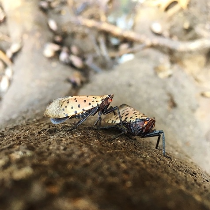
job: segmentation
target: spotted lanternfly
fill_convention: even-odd
[[[110,124],[112,124],[112,126],[102,127],[103,128],[112,128],[110,127],[117,128],[118,128],[123,131],[118,136],[126,133],[130,134],[134,136],[139,136],[142,138],[158,136],[157,142],[156,145],[156,150],[158,147],[161,135],[162,133],[162,138],[163,154],[165,157],[165,138],[164,131],[162,130],[156,130],[154,129],[155,125],[155,120],[154,118],[150,118],[131,107],[125,104],[123,104],[119,106],[119,109],[121,118],[120,120],[119,115],[115,115],[114,113],[111,113],[104,118],[104,122]]]
[[[67,96],[69,97],[55,99],[46,109],[44,115],[51,118],[51,122],[54,124],[58,124],[63,122],[68,119],[75,118],[79,118],[80,120],[76,123],[75,128],[85,121],[89,116],[92,116],[98,113],[98,118],[94,125],[101,124],[101,115],[103,114],[107,114],[116,110],[118,110],[118,114],[119,114],[119,110],[117,106],[113,107],[109,107],[110,103],[111,103],[114,96],[112,93],[111,95],[93,96]]]

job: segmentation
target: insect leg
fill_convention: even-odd
[[[115,125],[110,125],[112,126],[108,126],[100,127],[100,129],[113,129],[111,128],[115,129],[118,127]]]
[[[100,127],[101,123],[101,119],[102,121],[101,116],[103,113],[105,115],[110,113],[113,112],[115,113],[115,110],[119,111],[118,112],[119,117],[121,126],[123,129],[123,125],[122,120],[118,106],[112,107],[113,106],[109,107],[109,108],[104,110],[103,112],[99,111],[98,114],[98,118],[94,124],[94,126],[98,124],[98,122]]]
[[[98,113],[98,118],[94,124],[94,126],[98,125],[98,122],[100,127],[101,125],[101,119],[102,121],[101,116],[102,114],[107,114],[105,112],[103,113],[100,111]]]
[[[158,131],[154,131],[143,136],[142,137],[144,138],[149,137],[153,137],[158,136],[157,142],[156,145],[156,150],[158,147],[161,135],[162,133],[162,146],[163,150],[162,148],[164,157],[165,155],[165,138],[164,131],[162,130],[156,130]]]
[[[124,131],[122,132],[110,139],[111,140],[113,140],[126,133]]]
[[[98,118],[94,124],[95,127],[99,122],[99,127],[101,124],[101,116],[102,114],[99,110],[98,114]]]
[[[159,144],[161,135],[159,135],[158,138],[156,145],[156,147],[154,148],[158,149]]]
[[[165,135],[163,131],[162,132],[162,140],[163,152],[164,157],[165,155]]]
[[[115,112],[115,110],[117,110],[120,121],[120,123],[123,129],[123,127],[122,118],[120,113],[119,108],[118,106],[112,107],[113,106],[110,107],[103,112],[104,115],[108,114],[112,112],[116,113]]]
[[[93,113],[95,113],[98,107],[94,107],[96,108],[92,109],[90,113],[76,123],[75,127],[74,125],[73,128],[71,130],[75,129],[76,128],[86,120],[89,116],[93,115]]]
[[[113,108],[117,109],[120,121],[121,128],[124,129],[125,129],[125,127],[123,125],[122,119],[119,109],[119,107],[117,106]],[[127,129],[126,129],[126,133],[127,133]]]

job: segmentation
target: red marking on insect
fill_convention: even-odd
[[[110,104],[112,102],[112,98],[109,98],[108,101]]]
[[[63,122],[68,119],[74,118],[78,118],[82,119],[80,120],[76,123],[75,128],[85,121],[89,116],[92,116],[98,113],[98,118],[94,125],[100,124],[101,122],[101,115],[110,113],[111,112],[115,112],[113,111],[119,108],[117,107],[109,107],[110,103],[111,103],[114,96],[113,94],[109,94],[111,95],[93,96],[67,96],[69,97],[55,99],[46,109],[44,115],[51,118],[51,122],[55,124],[58,124]]]
[[[112,126],[108,126],[103,128],[109,128],[113,127],[118,128],[123,132],[117,136],[127,133],[130,134],[134,136],[139,136],[142,138],[158,136],[157,142],[156,145],[156,150],[158,147],[159,143],[161,135],[162,135],[162,137],[163,155],[165,156],[165,136],[163,130],[155,130],[155,120],[156,119],[147,117],[146,115],[139,112],[133,108],[125,104],[123,104],[119,106],[120,115],[116,115],[113,113],[108,114],[104,119],[104,123],[105,122],[109,124],[112,124]],[[121,119],[118,117],[121,116]]]

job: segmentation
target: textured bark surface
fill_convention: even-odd
[[[112,210],[147,209],[196,209],[204,210],[210,209],[210,177],[204,173],[187,158],[184,156],[180,159],[174,156],[172,152],[167,152],[168,157],[163,157],[161,149],[157,150],[153,147],[155,147],[156,138],[141,139],[139,138],[133,139],[123,136],[114,140],[108,140],[119,132],[111,131],[94,130],[92,127],[83,125],[78,129],[70,132],[69,129],[72,125],[72,120],[69,124],[65,123],[61,125],[53,125],[46,119],[40,120],[33,120],[6,130],[0,133],[0,137],[5,139],[0,144],[0,165],[1,169],[0,180],[0,209],[76,209],[92,210],[103,209]],[[179,147],[174,147],[173,150],[180,152]]]

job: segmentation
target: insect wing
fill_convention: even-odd
[[[127,122],[134,122],[138,120],[146,119],[148,117],[145,114],[141,113],[133,108],[125,104],[121,105],[119,109],[120,109],[120,113],[122,118],[122,121]]]
[[[59,118],[70,117],[75,115],[80,114],[95,107],[100,105],[104,99],[108,97],[108,95],[104,95],[102,96],[70,96],[68,97],[55,99],[51,104],[47,107],[44,115],[53,118]]]
[[[133,108],[128,105],[124,104],[123,104],[119,106],[119,108],[120,114],[123,122],[134,122],[140,119],[140,120],[148,118],[147,117],[147,116],[139,112]],[[111,113],[105,117],[104,120],[107,123],[112,124],[116,124],[120,123],[119,115],[112,113]]]

